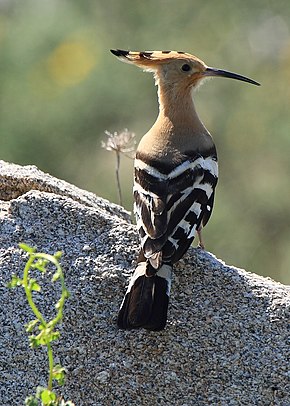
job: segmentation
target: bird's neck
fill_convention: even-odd
[[[154,162],[163,162],[175,165],[183,161],[189,156],[193,156],[215,150],[214,144],[211,136],[197,115],[194,105],[190,89],[174,88],[174,86],[161,83],[157,81],[158,86],[159,108],[159,114],[157,119],[149,131],[144,135],[139,144],[137,151],[138,156],[146,157],[146,162],[151,162],[154,167]]]
[[[172,126],[176,129],[183,127],[191,130],[193,135],[207,132],[195,109],[191,88],[184,88],[177,86],[164,84],[159,82],[158,85],[159,112],[158,121],[170,122]]]

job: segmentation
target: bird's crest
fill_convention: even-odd
[[[128,63],[134,64],[145,70],[154,72],[157,79],[158,79],[158,67],[166,64],[170,64],[170,62],[180,62],[185,65],[181,66],[182,71],[188,74],[187,76],[183,76],[191,86],[195,86],[200,83],[200,80],[206,77],[225,77],[250,83],[259,86],[259,83],[249,78],[229,71],[208,67],[202,60],[191,54],[179,51],[144,51],[140,52],[122,50],[118,49],[110,51],[121,60]],[[177,76],[173,74],[169,79],[173,83],[177,78],[180,82],[181,75]]]
[[[138,65],[143,68],[151,68],[157,65],[163,64],[173,60],[180,60],[197,61],[204,64],[200,59],[191,54],[180,51],[132,51],[122,50],[116,49],[118,50],[111,50],[112,53],[124,62],[130,63]]]

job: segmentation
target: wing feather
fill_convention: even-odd
[[[215,156],[202,157],[201,155],[197,155],[190,159],[186,160],[166,174],[160,172],[155,168],[146,163],[140,164],[140,158],[135,168],[134,196],[135,200],[134,209],[141,240],[142,249],[146,258],[153,257],[157,252],[162,252],[163,260],[173,263],[180,259],[193,240],[197,229],[201,224],[205,225],[208,221],[212,211],[218,171],[217,166],[217,161]]]

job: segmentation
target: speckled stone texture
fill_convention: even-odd
[[[66,399],[71,399],[77,406],[96,405],[218,405],[223,406],[240,405],[251,406],[290,405],[290,292],[289,287],[234,267],[227,266],[209,253],[192,248],[176,267],[169,310],[168,326],[161,332],[149,332],[145,330],[120,331],[116,327],[116,315],[132,271],[138,247],[138,240],[134,226],[128,221],[129,215],[123,209],[91,194],[41,172],[35,167],[22,167],[0,161],[0,294],[2,305],[0,315],[0,406],[23,405],[25,397],[38,385],[46,385],[47,358],[44,349],[33,350],[28,347],[28,339],[23,324],[33,318],[21,289],[10,290],[5,287],[13,272],[21,275],[26,257],[18,248],[18,242],[24,242],[46,252],[63,251],[62,263],[67,285],[71,295],[66,305],[60,340],[54,344],[55,358],[67,368],[66,384],[60,391]],[[59,293],[57,288],[44,288],[42,295],[36,293],[37,302],[45,314],[51,315]]]

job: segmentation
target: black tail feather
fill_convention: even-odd
[[[171,276],[172,266],[163,264],[159,271],[152,276],[146,276],[146,262],[138,263],[138,266],[131,280],[127,291],[119,312],[117,323],[119,328],[126,329],[142,327],[151,330],[160,330],[165,327],[167,319],[167,313],[171,280]]]

